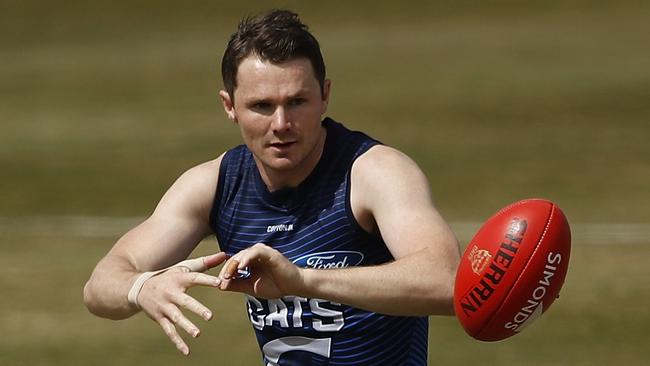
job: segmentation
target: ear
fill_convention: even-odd
[[[220,98],[227,116],[232,122],[237,123],[236,113],[235,112],[233,100],[227,91],[223,90],[220,90],[219,93]]]
[[[329,101],[331,86],[331,80],[329,79],[325,79],[324,81],[322,94],[322,98],[321,115],[323,115],[326,113]]]

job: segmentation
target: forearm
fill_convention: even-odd
[[[98,316],[115,320],[127,318],[138,312],[137,307],[127,301],[127,295],[132,285],[139,273],[124,259],[114,256],[108,256],[100,262],[84,287],[84,303],[90,312]]]
[[[453,306],[452,302],[455,267],[453,263],[443,262],[436,266],[431,263],[437,263],[427,249],[379,266],[355,267],[342,269],[326,270],[304,269],[301,274],[303,279],[297,292],[306,297],[325,299],[388,315],[453,315]]]
[[[128,293],[138,276],[143,272],[156,270],[164,268],[186,258],[203,236],[205,231],[200,228],[196,229],[183,220],[168,219],[152,216],[120,238],[111,251],[98,263],[84,289],[84,303],[93,314],[112,319],[121,319],[129,317],[138,311],[137,306],[129,303],[127,299]]]

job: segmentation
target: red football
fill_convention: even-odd
[[[502,209],[485,222],[468,245],[464,253],[456,275],[454,299],[455,313],[464,329],[470,336],[483,341],[498,341],[518,333],[546,311],[557,297],[564,281],[569,263],[571,235],[569,225],[565,216],[558,206],[552,202],[540,199],[527,199],[512,204]]]

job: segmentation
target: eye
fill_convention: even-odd
[[[259,112],[262,113],[266,113],[271,111],[272,107],[271,103],[263,101],[257,101],[259,102],[252,103],[250,107],[253,111]]]
[[[298,106],[302,105],[306,103],[306,99],[302,98],[294,98],[289,101],[289,106]]]

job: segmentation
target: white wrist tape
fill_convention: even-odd
[[[149,279],[172,268],[179,267],[185,267],[194,272],[202,272],[208,269],[204,261],[204,257],[199,257],[197,258],[185,260],[166,268],[160,270],[141,273],[133,284],[127,295],[128,302],[134,305],[139,309],[140,309],[137,298],[145,282]]]

